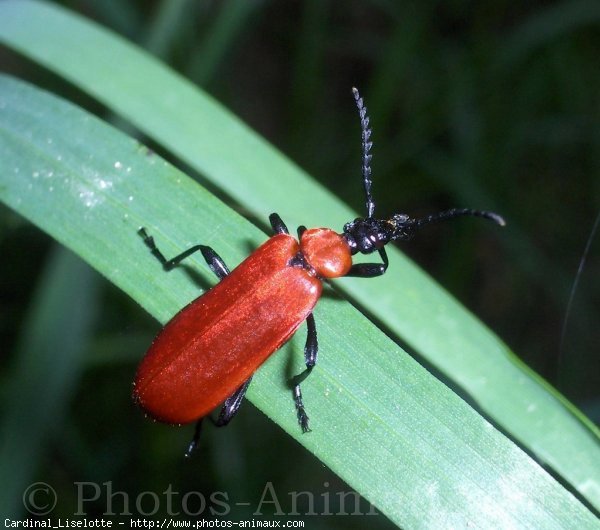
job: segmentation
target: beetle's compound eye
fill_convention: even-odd
[[[307,261],[316,272],[318,276],[325,278],[335,278],[343,276],[348,273],[352,264],[351,252],[347,241],[333,230],[324,228],[318,228],[316,229],[308,229],[302,235],[300,243],[301,249]]]

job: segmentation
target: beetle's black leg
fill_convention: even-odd
[[[312,372],[312,366],[300,374],[294,378],[293,396],[297,412],[298,422],[300,425],[303,433],[310,432],[311,430],[309,426],[309,418],[306,412],[303,402],[301,389],[300,382],[296,382],[302,375],[302,381]]]
[[[298,238],[299,240],[302,236],[302,235],[306,230],[307,229],[306,226],[302,225],[301,225],[297,228],[297,232]]]
[[[149,248],[154,256],[160,261],[166,271],[170,271],[175,267],[183,260],[195,252],[200,251],[209,267],[220,280],[229,274],[229,270],[220,256],[210,247],[203,245],[196,245],[190,248],[171,259],[167,259],[157,247],[152,236],[148,235],[145,228],[141,228],[137,231],[143,238],[144,242]]]
[[[230,397],[226,399],[217,419],[214,423],[218,427],[226,426],[233,418],[237,413],[244,399],[247,390],[252,380],[252,376],[244,382]]]
[[[200,438],[203,420],[205,418],[202,418],[196,422],[194,434],[192,439],[189,444],[187,449],[184,455],[187,458],[189,458],[198,446]]]
[[[238,411],[243,401],[246,392],[253,377],[249,377],[229,398],[227,398],[222,408],[216,421],[212,422],[218,427],[224,427],[231,421]],[[198,445],[200,437],[202,425],[204,418],[202,418],[196,422],[194,435],[185,454],[185,457],[190,457]]]
[[[237,413],[244,399],[245,394],[252,379],[252,377],[250,377],[225,401],[223,406],[216,421],[211,419],[216,427],[223,427],[227,425]],[[204,418],[202,418],[196,422],[194,435],[185,454],[185,457],[190,457],[193,452],[197,447],[200,439],[201,429]]]
[[[380,276],[386,272],[389,263],[385,247],[377,250],[378,251],[383,263],[380,264],[376,263],[360,263],[352,265],[352,266],[346,276],[369,278]]]
[[[200,245],[200,250],[203,256],[209,267],[216,276],[221,280],[227,276],[230,272],[223,260],[211,247]]]
[[[270,224],[275,234],[289,234],[289,230],[281,218],[277,213],[272,213],[269,217]]]
[[[307,326],[307,337],[304,350],[305,362],[306,365],[311,367],[315,365],[317,360],[318,350],[318,344],[316,326],[314,316],[311,312],[308,316],[306,320]]]
[[[305,346],[304,353],[306,368],[303,372],[297,375],[292,378],[293,391],[293,395],[297,413],[298,420],[303,432],[309,432],[309,418],[304,407],[300,385],[308,376],[311,372],[317,361],[318,349],[318,344],[316,326],[313,313],[306,318],[307,326],[307,338]]]

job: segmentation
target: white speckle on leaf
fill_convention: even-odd
[[[100,190],[104,190],[109,189],[113,187],[113,183],[110,181],[99,178],[95,179],[94,178],[94,183]]]
[[[86,167],[82,170],[86,181],[76,185],[75,189],[80,200],[86,208],[92,208],[104,202],[106,193],[110,192],[113,189],[114,185],[113,181],[101,176],[98,171],[90,167]]]
[[[121,169],[122,167],[122,163],[120,161],[116,161],[114,164],[114,168],[117,169]]]
[[[86,208],[91,208],[97,205],[100,201],[96,195],[94,191],[87,189],[82,189],[78,195],[80,199]]]

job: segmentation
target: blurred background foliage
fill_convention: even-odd
[[[505,215],[510,228],[492,234],[469,223],[437,226],[403,249],[495,331],[525,361],[598,423],[600,419],[599,237],[592,240],[562,344],[561,335],[570,289],[600,205],[600,71],[598,67],[600,4],[587,1],[532,2],[406,1],[274,1],[254,0],[193,1],[73,0],[59,3],[122,34],[197,83],[358,211],[363,211],[361,190],[356,184],[360,169],[359,126],[349,87],[358,86],[365,97],[373,125],[374,187],[380,215],[403,211],[417,215],[455,206],[493,209]],[[39,300],[66,269],[81,298],[61,301],[65,314],[80,320],[79,333],[62,346],[85,350],[83,366],[47,367],[36,376],[42,386],[62,377],[69,379],[57,404],[40,403],[40,418],[17,418],[31,423],[31,472],[58,487],[61,501],[72,492],[72,477],[101,483],[112,479],[114,490],[161,492],[169,482],[179,491],[229,491],[230,497],[256,501],[268,480],[281,492],[306,490],[320,495],[348,490],[343,483],[248,404],[226,433],[206,429],[200,467],[180,458],[190,430],[164,428],[147,421],[129,401],[128,390],[137,362],[160,327],[121,292],[73,260],[44,234],[2,206],[0,229],[0,291],[1,377],[4,409],[11,405],[10,386],[17,356],[35,340],[52,347],[71,335],[72,320],[52,332],[27,328]],[[62,95],[133,133],[97,103],[59,79],[6,49],[0,49],[2,69]],[[364,517],[316,516],[309,521],[314,528],[364,527]],[[369,526],[386,528],[390,524],[383,516],[367,518]],[[36,429],[45,421],[50,437],[36,439]],[[64,502],[64,517],[74,513],[71,504]],[[265,175],[276,187],[278,175]],[[160,147],[141,137],[165,157]],[[249,514],[246,506],[233,513]]]

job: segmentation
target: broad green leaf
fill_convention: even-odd
[[[351,306],[336,297],[324,297],[317,309],[322,356],[319,364],[304,386],[305,401],[312,412],[313,433],[302,435],[297,425],[287,382],[290,358],[295,352],[294,371],[299,370],[302,338],[295,338],[283,351],[272,357],[258,373],[248,395],[255,404],[394,521],[405,527],[465,527],[474,524],[483,527],[592,528],[597,524],[593,515],[535,462],[410,357]],[[0,76],[0,199],[85,259],[163,322],[197,294],[197,286],[182,269],[165,276],[156,260],[147,252],[137,233],[138,226],[146,226],[169,256],[199,240],[215,247],[232,266],[242,259],[248,246],[258,244],[265,236],[187,177],[139,144],[73,105],[13,78]],[[213,282],[206,266],[192,258],[191,263],[208,282]]]
[[[300,224],[340,227],[356,215],[208,96],[140,50],[107,30],[55,6],[38,2],[8,0],[0,3],[0,40],[67,79],[105,104],[203,174],[214,185],[238,201],[248,211],[263,219],[272,211],[279,211],[291,227]],[[346,279],[337,283],[338,287],[360,302],[364,308],[469,396],[485,414],[595,506],[600,508],[600,452],[597,429],[558,393],[521,363],[498,338],[393,248],[390,254],[391,267],[384,278],[368,281]],[[161,235],[179,239],[173,251],[201,238],[173,231],[170,224],[160,223]],[[238,242],[237,238],[223,243],[216,231],[222,227],[215,218],[207,221],[212,230],[210,239],[219,238],[219,249]],[[165,306],[157,299],[155,310]],[[496,228],[490,226],[490,238]],[[361,185],[353,180],[349,185]]]

